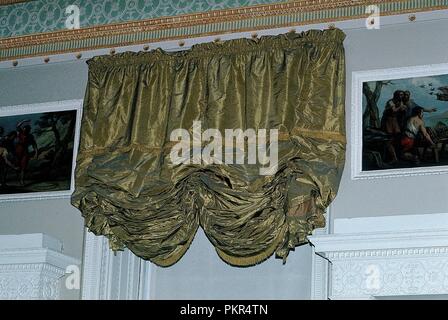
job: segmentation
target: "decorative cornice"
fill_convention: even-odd
[[[70,52],[161,41],[203,36],[232,32],[236,32],[339,21],[366,17],[365,8],[369,5],[377,5],[381,10],[381,16],[442,9],[448,9],[448,4],[446,0],[431,0],[422,2],[418,0],[405,1],[401,0],[297,0],[288,2],[212,11],[121,23],[112,24],[83,28],[76,30],[66,30],[0,39],[0,61],[35,56]]]
[[[242,20],[272,16],[279,16],[299,12],[309,12],[326,10],[363,4],[367,2],[371,4],[394,1],[372,0],[336,0],[300,0],[298,1],[275,4],[253,6],[234,9],[226,9],[192,14],[188,14],[122,23],[115,23],[72,30],[67,30],[14,37],[2,39],[0,41],[0,46],[4,45],[8,48],[14,48],[22,46],[26,43],[27,46],[54,42],[80,40],[108,36],[120,35],[158,30],[163,30],[188,27],[199,25]]]

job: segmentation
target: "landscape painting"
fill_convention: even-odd
[[[368,81],[362,81],[362,172],[401,169],[408,169],[407,172],[411,172],[415,168],[426,168],[448,166],[448,74],[439,75]]]
[[[72,180],[77,132],[78,112],[76,108],[69,110],[64,110],[28,113],[0,116],[0,196],[2,200],[8,195],[13,196],[45,193],[47,195],[64,192],[69,193],[72,187]]]

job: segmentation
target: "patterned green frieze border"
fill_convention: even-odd
[[[448,9],[448,0],[417,0],[403,1],[359,0],[355,1],[347,0],[313,0],[309,1],[299,0],[294,1],[234,9],[228,9],[196,14],[154,19],[148,19],[136,22],[111,24],[95,27],[53,32],[20,37],[13,37],[0,39],[0,60],[11,60],[25,57],[45,55],[127,45],[185,38],[239,31],[245,31],[316,23],[331,22],[366,17],[366,7],[370,4],[376,4],[379,8],[382,16],[440,9]],[[207,3],[221,4],[225,1],[215,0],[208,0]],[[244,1],[233,2],[227,1],[226,3],[240,3]]]
[[[80,12],[80,24],[82,28],[108,24],[151,19],[166,16],[175,16],[183,14],[189,14],[212,11],[280,2],[279,0],[173,0],[167,1],[159,0],[46,0],[36,0],[27,2],[4,6],[0,6],[0,37],[12,37],[65,30],[65,21],[68,16],[65,9],[70,5],[78,5]]]

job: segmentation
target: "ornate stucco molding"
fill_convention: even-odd
[[[329,281],[328,299],[377,299],[418,296],[437,297],[448,296],[448,228],[448,214],[427,214],[425,215],[409,215],[335,220],[335,233],[326,235],[315,235],[309,240],[314,244],[316,252],[326,257],[331,264],[327,274]]]
[[[6,38],[0,39],[0,60],[9,60],[27,57],[70,52],[136,44],[188,38],[232,32],[246,31],[340,21],[360,18],[368,16],[365,9],[370,5],[378,5],[382,16],[441,9],[448,9],[448,0],[430,0],[426,1],[414,0],[317,0],[297,0],[294,1],[232,9],[216,10],[212,11],[120,23],[102,25],[72,30],[65,30]]]
[[[43,234],[23,234],[21,235],[0,235],[0,299],[16,300],[29,299],[35,300],[36,299],[54,300],[60,298],[62,284],[65,280],[64,276],[66,271],[66,267],[70,265],[80,266],[80,261],[62,253],[62,243],[58,240]]]

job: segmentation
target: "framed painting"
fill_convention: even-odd
[[[82,107],[82,100],[69,100],[63,101],[24,105],[0,107],[0,201],[23,200],[29,199],[70,197],[74,189],[74,171],[79,138]]]
[[[448,173],[448,64],[433,65],[366,71],[354,72],[352,76],[352,103],[351,112],[352,116],[351,139],[351,179],[404,176]]]

